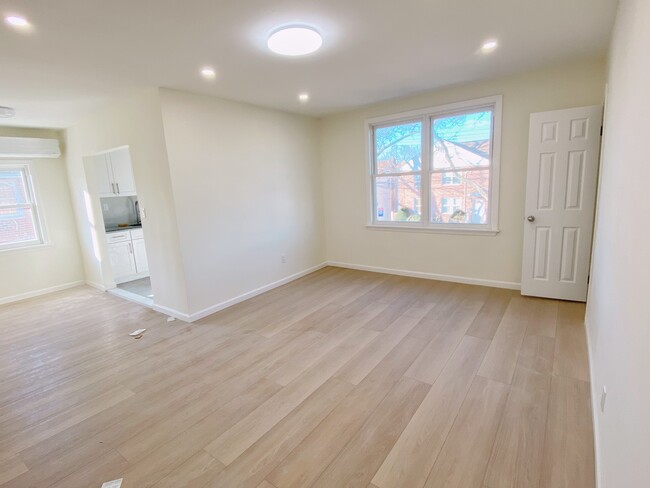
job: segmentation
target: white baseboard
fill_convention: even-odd
[[[113,295],[124,299],[144,306],[153,309],[153,300],[150,298],[144,297],[117,287],[106,291]]]
[[[185,322],[190,323],[192,322],[191,317],[189,314],[175,310],[176,309],[153,303],[153,310]]]
[[[599,425],[597,421],[598,411],[600,407],[600,390],[594,382],[594,374],[592,350],[592,345],[590,337],[590,329],[588,323],[587,317],[585,316],[584,326],[585,328],[588,352],[589,373],[590,379],[590,388],[592,411],[592,422],[594,438],[594,445],[595,467],[596,471],[595,476],[595,488],[600,486],[601,473],[600,472],[600,456],[599,431]]]
[[[90,281],[87,280],[86,279],[85,284],[101,291],[106,291],[106,287],[104,285]]]
[[[78,281],[72,282],[32,291],[27,292],[6,297],[0,298],[0,304],[5,304],[20,301],[39,296],[71,288],[82,285],[86,282],[82,280]]]
[[[219,303],[194,313],[188,314],[157,304],[153,304],[153,309],[160,312],[186,322],[194,322],[212,314],[218,312],[236,304],[281,286],[327,266],[327,263],[324,262],[317,265],[263,286],[225,301]]]
[[[391,274],[403,276],[443,281],[500,288],[520,290],[520,283],[467,277],[431,273],[415,271],[396,269],[354,264],[334,261],[328,261],[326,265],[338,267],[373,272]]]

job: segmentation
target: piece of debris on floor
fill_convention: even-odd
[[[115,480],[106,482],[102,484],[101,488],[120,488],[122,484],[123,478]]]
[[[173,322],[177,319],[174,317],[169,316],[167,319],[167,322]]]
[[[143,334],[147,329],[141,328],[143,329],[138,329],[130,333],[129,336],[133,337],[133,338],[137,339],[141,338]]]

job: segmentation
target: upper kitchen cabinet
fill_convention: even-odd
[[[128,148],[122,148],[110,152],[95,156],[94,161],[95,161],[98,193],[100,197],[111,196],[129,196],[136,195],[136,189],[132,169],[130,156]]]

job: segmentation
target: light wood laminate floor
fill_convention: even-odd
[[[189,325],[107,294],[83,287],[0,307],[0,487],[99,488],[103,482],[123,477],[123,488],[219,487],[284,488],[411,488],[456,487],[479,488],[592,488],[594,484],[593,437],[582,304],[521,297],[518,292],[332,268],[327,268]],[[136,328],[149,329],[139,341],[127,335]]]

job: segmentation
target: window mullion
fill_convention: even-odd
[[[421,209],[422,223],[424,226],[428,226],[430,222],[430,210],[431,206],[430,197],[430,173],[431,151],[431,136],[430,123],[431,121],[429,116],[424,116],[422,122],[422,140],[421,193]]]

